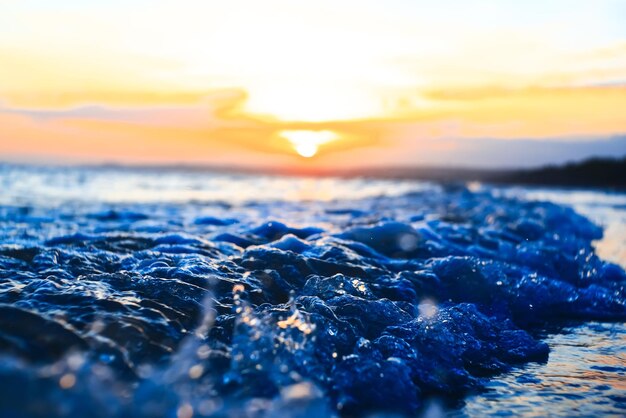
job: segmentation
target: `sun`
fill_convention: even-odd
[[[324,130],[317,131],[313,130],[282,130],[279,135],[288,140],[291,144],[296,153],[305,158],[310,158],[316,155],[321,145],[337,139],[338,135],[334,131]]]

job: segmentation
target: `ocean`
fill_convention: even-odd
[[[114,417],[279,416],[290,417],[398,415],[403,416],[624,416],[626,412],[626,194],[610,191],[436,183],[367,179],[317,178],[215,173],[188,169],[1,165],[0,170],[0,417]]]

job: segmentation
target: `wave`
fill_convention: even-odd
[[[324,201],[273,201],[230,204],[155,202],[134,203],[70,202],[66,205],[5,205],[0,208],[0,406],[1,416],[280,416],[351,415],[383,410],[409,414],[418,413],[431,396],[460,397],[479,389],[494,376],[522,363],[547,361],[550,350],[534,331],[565,319],[619,321],[626,320],[625,273],[619,266],[602,261],[594,252],[593,241],[601,237],[603,230],[571,209],[550,203],[522,201],[490,192],[456,188],[419,191],[396,196]]]

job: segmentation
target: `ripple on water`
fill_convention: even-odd
[[[0,197],[0,416],[128,416],[145,417],[358,415],[382,410],[407,414],[496,415],[624,415],[624,366],[625,272],[618,266],[597,257],[593,244],[602,237],[602,229],[566,206],[509,197],[494,189],[443,188],[412,183],[329,180],[300,180],[106,170],[0,169],[1,183],[8,185]],[[260,190],[271,190],[272,196],[260,198]]]
[[[626,326],[622,323],[569,324],[557,332],[548,334],[545,340],[550,346],[550,360],[543,364],[530,364],[499,377],[497,381],[486,385],[487,392],[469,397],[461,410],[449,412],[451,416],[515,415],[544,416],[548,413],[555,416],[610,416],[621,417],[626,415]]]

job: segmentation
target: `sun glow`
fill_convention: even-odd
[[[351,120],[379,116],[383,110],[377,98],[364,89],[351,88],[346,86],[337,87],[334,83],[321,81],[307,84],[302,82],[296,83],[286,83],[281,81],[260,87],[253,86],[248,89],[249,96],[243,109],[250,114],[270,115],[281,121],[292,121],[321,122],[333,120]]]
[[[320,146],[334,140],[338,139],[338,136],[335,132],[327,130],[318,131],[308,130],[283,130],[280,134],[283,138],[287,139],[291,144],[296,152],[301,156],[306,158],[310,158],[316,155]]]
[[[264,166],[301,164],[311,168],[374,165],[474,165],[537,164],[549,158],[571,160],[583,145],[572,145],[570,154],[527,153],[530,158],[495,150],[485,138],[496,140],[594,141],[626,133],[626,27],[623,23],[625,1],[611,0],[581,1],[553,0],[548,7],[542,1],[484,0],[473,2],[415,0],[365,1],[232,0],[228,2],[197,0],[113,0],[106,2],[55,1],[53,6],[41,0],[0,1],[0,159],[31,160],[54,158],[79,162],[175,163]]]

